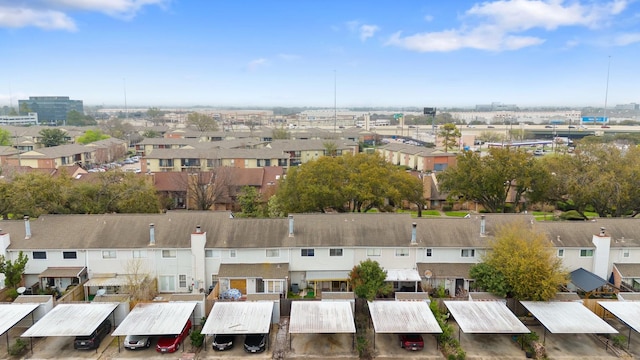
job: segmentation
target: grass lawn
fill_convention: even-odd
[[[470,211],[447,211],[449,212],[445,212],[446,217],[447,216],[454,217],[463,217],[470,213],[468,212]]]

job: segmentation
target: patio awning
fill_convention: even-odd
[[[349,277],[349,271],[306,271],[306,281],[328,281],[347,280]]]
[[[607,280],[604,279],[591,272],[581,268],[575,270],[570,273],[571,281],[575,286],[586,292],[590,292],[608,284]]]
[[[289,263],[260,263],[258,264],[221,264],[219,269],[218,276],[220,278],[251,278],[274,279],[286,279],[289,273]]]
[[[86,267],[48,267],[46,270],[39,274],[39,278],[77,278],[83,276],[86,272]]]
[[[125,286],[131,284],[139,284],[144,281],[144,277],[140,276],[130,275],[116,275],[110,276],[95,277],[85,282],[84,287],[97,287],[120,286]]]
[[[421,277],[417,270],[413,269],[386,269],[387,275],[385,281],[401,282],[405,281],[410,282],[417,282],[421,281]]]

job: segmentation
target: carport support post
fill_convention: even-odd
[[[627,347],[629,351],[630,345],[631,329],[631,328],[629,325],[629,330],[628,341],[628,345]]]

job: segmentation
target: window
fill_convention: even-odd
[[[343,249],[341,248],[335,248],[333,249],[329,249],[329,255],[332,256],[343,256]]]
[[[187,276],[183,274],[182,274],[180,275],[179,276],[179,285],[177,285],[181,288],[186,288],[187,286]]]
[[[314,255],[314,249],[301,249],[301,256],[306,257],[313,257]]]
[[[32,254],[32,258],[35,259],[47,259],[47,256],[46,251],[33,251]]]
[[[564,257],[564,249],[558,249],[557,256],[558,257]]]
[[[266,257],[278,257],[280,256],[279,249],[266,249]]]
[[[409,249],[403,248],[399,248],[401,249],[396,249],[395,254],[396,257],[404,257],[409,256]]]
[[[176,250],[162,250],[162,258],[176,258],[177,255]]]
[[[593,254],[594,250],[592,249],[581,249],[580,252],[580,257],[593,257]]]
[[[475,249],[462,249],[461,252],[461,257],[475,257]]]
[[[116,251],[114,250],[104,250],[103,252],[102,250],[102,255],[103,259],[115,259],[116,257]]]
[[[173,275],[160,275],[159,278],[159,291],[162,292],[172,292],[176,290],[175,276]]]
[[[209,250],[205,250],[205,257],[208,258],[220,258],[220,252],[219,250],[215,250],[207,249]]]
[[[381,249],[379,248],[368,248],[367,251],[367,256],[381,256]]]
[[[432,257],[432,250],[431,248],[427,248],[426,251],[426,257]]]
[[[630,250],[628,249],[624,249],[623,252],[623,256],[624,258],[628,258],[630,255]]]
[[[73,251],[64,251],[63,254],[63,259],[77,259],[77,252]]]
[[[145,258],[147,257],[147,253],[146,250],[133,250],[133,258]]]
[[[237,255],[236,251],[234,248],[233,250],[229,250],[229,257],[231,258],[235,258]]]

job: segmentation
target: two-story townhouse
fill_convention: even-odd
[[[288,218],[266,219],[235,218],[230,212],[183,212],[142,215],[119,214],[99,215],[48,215],[29,221],[4,220],[0,222],[0,253],[13,260],[21,250],[30,257],[26,272],[26,284],[52,277],[54,286],[65,286],[54,276],[46,275],[59,268],[86,269],[87,277],[94,278],[105,273],[128,274],[132,264],[139,264],[152,277],[158,279],[160,292],[197,292],[212,286],[219,291],[236,287],[246,294],[267,292],[284,294],[293,283],[301,288],[310,287],[316,291],[349,291],[348,272],[362,260],[373,259],[393,273],[416,274],[420,279],[419,288],[426,290],[443,285],[451,294],[474,289],[473,280],[468,277],[470,266],[481,261],[501,225],[516,221],[545,233],[567,271],[582,268],[606,279],[612,272],[616,282],[635,282],[637,274],[628,275],[617,270],[616,266],[640,268],[640,243],[637,239],[637,219],[602,219],[595,222],[536,222],[530,215],[474,215],[466,219],[432,218],[417,219],[405,214],[296,214]],[[395,277],[396,288],[401,290],[412,282]]]
[[[414,170],[425,172],[434,172],[443,171],[450,167],[455,166],[456,162],[456,154],[452,153],[448,153],[435,149],[401,143],[390,143],[376,149],[377,152],[381,154],[385,160],[394,164],[405,166]]]
[[[11,146],[0,146],[0,166],[7,164],[8,158],[9,157],[18,154],[18,150]]]
[[[323,156],[332,155],[340,156],[349,153],[353,155],[357,154],[359,151],[358,143],[349,140],[333,139],[324,140],[311,139],[307,140],[274,140],[265,147],[286,153],[290,156],[290,166],[297,166],[312,160],[315,160]],[[334,154],[329,153],[334,151]]]
[[[266,149],[194,149],[182,148],[180,149],[158,149],[147,155],[143,160],[142,168],[143,172],[149,171],[151,172],[184,171],[190,172],[207,171],[222,166],[240,168],[254,168],[276,166],[280,166],[286,168],[289,166],[289,154],[283,152],[278,150]]]
[[[56,169],[62,166],[78,165],[85,166],[95,163],[95,148],[75,144],[62,145],[29,151],[8,157],[8,164],[14,166],[29,166],[33,168],[39,168]]]
[[[115,138],[109,138],[107,139],[101,140],[87,144],[86,145],[87,147],[95,149],[94,161],[99,164],[110,163],[123,158],[126,157],[128,150],[128,145],[126,141]]]
[[[197,145],[200,141],[196,139],[172,138],[146,138],[136,144],[135,147],[136,155],[141,156],[145,156],[153,151],[157,149],[178,149],[187,146]]]

